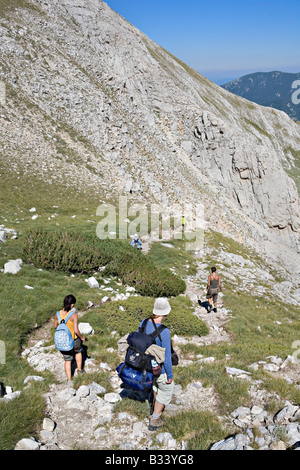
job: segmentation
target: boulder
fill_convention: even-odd
[[[87,282],[90,288],[99,288],[99,284],[97,280],[93,276],[89,278],[88,278],[86,282]]]
[[[81,334],[84,335],[93,334],[94,332],[94,331],[91,325],[88,323],[86,323],[82,322],[78,324],[78,327]]]
[[[7,239],[7,237],[6,232],[1,230],[0,233],[0,242],[5,243]]]
[[[20,270],[23,262],[21,259],[17,259],[15,260],[11,260],[4,265],[4,274],[10,273],[13,274],[17,274]]]
[[[35,450],[39,450],[40,446],[40,443],[31,438],[29,439],[24,438],[17,443],[14,450],[23,450],[21,451],[27,450],[31,450],[29,451]]]

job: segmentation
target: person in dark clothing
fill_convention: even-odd
[[[222,292],[221,280],[219,275],[217,275],[216,269],[214,266],[211,270],[212,274],[209,275],[208,280],[207,288],[207,292],[206,299],[207,297],[209,304],[208,311],[209,313],[213,309],[214,312],[217,312],[217,304],[218,294],[221,290]]]

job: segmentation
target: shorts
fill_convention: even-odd
[[[75,355],[82,352],[81,351],[82,342],[80,338],[76,338],[74,341],[74,347],[72,350],[68,351],[61,351],[62,355],[64,356],[64,360],[67,361],[71,361],[73,360]]]
[[[171,401],[173,393],[174,385],[174,379],[170,384],[166,384],[167,379],[167,375],[164,373],[154,379],[153,387],[153,391],[157,393],[156,397],[156,401],[157,401],[161,404],[167,406]]]
[[[209,288],[207,292],[206,299],[210,299],[212,298],[214,303],[218,302],[217,301],[218,295],[219,290],[216,288],[209,289],[211,288]]]

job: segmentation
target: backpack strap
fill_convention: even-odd
[[[163,325],[161,325],[158,327],[157,327],[155,322],[154,322],[153,318],[150,317],[150,318],[144,320],[140,328],[139,327],[139,332],[144,333],[146,328],[147,323],[150,319],[154,325],[155,331],[152,333],[148,335],[150,336],[154,339],[158,336],[161,342],[161,338],[160,333],[167,327]]]
[[[156,338],[158,336],[160,341],[162,341],[161,338],[160,333],[167,327],[161,324],[158,328],[157,326],[153,319],[151,318],[152,321],[155,328],[155,331],[150,335],[154,338]]]
[[[142,324],[139,328],[139,332],[142,333],[144,333],[146,328],[146,325],[148,321],[150,318],[149,319],[145,319]]]
[[[75,313],[74,309],[72,309],[69,313],[65,319],[63,319],[64,323],[67,323],[71,316]],[[59,310],[58,312],[57,310],[57,317],[60,324],[62,321],[60,314]]]

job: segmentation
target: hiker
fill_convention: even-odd
[[[183,215],[181,220],[182,222],[182,230],[184,231],[185,226],[186,222],[185,216]]]
[[[82,367],[82,342],[85,341],[85,337],[81,335],[78,326],[78,314],[74,311],[74,312],[67,322],[66,324],[70,331],[74,340],[74,348],[69,351],[61,351],[64,357],[64,363],[67,380],[71,381],[72,374],[71,369],[72,360],[75,359],[77,366],[78,372],[81,373],[83,372]],[[64,298],[63,309],[59,313],[62,320],[66,318],[70,312],[74,307],[76,303],[76,299],[73,295],[69,295]],[[55,329],[59,326],[59,321],[56,314],[54,324]]]
[[[132,241],[131,242],[131,246],[132,246],[138,249],[142,249],[142,243],[137,234],[135,234]]]
[[[206,297],[208,300],[209,304],[208,309],[208,313],[212,311],[217,312],[217,305],[218,293],[223,290],[222,289],[220,276],[216,274],[216,269],[217,268],[213,267],[211,268],[212,274],[211,273],[208,278],[207,293]]]
[[[164,424],[161,418],[161,415],[166,405],[168,405],[171,401],[174,387],[171,352],[171,337],[169,328],[164,328],[160,335],[160,339],[158,336],[154,339],[157,345],[165,349],[165,361],[161,366],[162,370],[160,375],[154,377],[153,387],[154,401],[153,413],[150,418],[149,425],[149,430],[153,431],[160,427]],[[171,306],[166,298],[156,298],[153,309],[153,314],[152,318],[156,326],[161,325],[165,318],[171,311]],[[146,334],[150,334],[155,331],[155,327],[152,321],[148,320],[145,331]],[[142,326],[143,322],[141,322],[140,327]]]

